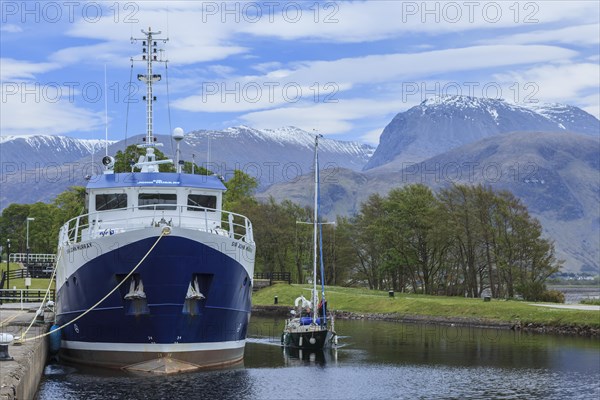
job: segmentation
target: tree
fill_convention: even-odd
[[[540,222],[531,217],[522,202],[511,193],[506,191],[498,193],[498,197],[500,206],[498,210],[498,244],[496,255],[499,261],[499,273],[503,279],[506,293],[509,297],[513,297],[516,291],[522,293],[534,293],[530,298],[534,301],[545,289],[545,282],[549,276],[559,271],[562,261],[556,261],[553,242],[542,237],[542,228]]]
[[[366,202],[361,204],[360,212],[352,221],[355,231],[353,238],[353,245],[358,261],[354,274],[354,282],[360,284],[366,283],[370,289],[382,289],[382,266],[384,262],[386,252],[389,246],[381,232],[381,227],[385,224],[381,221],[384,216],[384,198],[377,194],[370,196]]]
[[[200,167],[196,164],[189,161],[184,161],[183,168],[182,166],[182,171],[183,173],[192,174],[192,170],[195,175],[213,175],[212,171],[209,170],[204,167]]]
[[[482,245],[481,247],[482,236],[478,220],[473,210],[476,210],[472,187],[464,185],[455,185],[450,188],[442,190],[439,194],[444,212],[444,217],[448,222],[453,233],[453,239],[454,244],[451,251],[454,257],[461,269],[462,275],[457,283],[462,284],[465,291],[470,297],[479,297],[480,293],[480,286],[478,281],[479,275],[479,269],[482,265],[481,254]]]
[[[65,191],[61,193],[54,199],[53,204],[58,208],[57,217],[57,223],[60,225],[77,216],[85,213],[86,205],[86,188],[82,186],[71,186]]]
[[[223,209],[232,211],[239,210],[244,202],[253,202],[255,201],[253,197],[255,191],[258,186],[257,180],[249,175],[239,170],[235,170],[232,178],[225,182],[224,184],[227,189],[225,196]]]
[[[331,285],[341,285],[343,286],[351,284],[353,277],[353,271],[358,264],[359,260],[354,245],[353,237],[354,233],[354,227],[350,220],[346,217],[340,217],[338,216],[333,234],[334,236],[333,257],[331,261],[332,278]]]
[[[31,253],[41,253],[48,254],[56,252],[58,240],[58,233],[60,226],[57,222],[58,209],[55,205],[39,202],[30,205],[30,216],[36,220],[30,222],[29,231],[29,238]]]
[[[542,237],[541,224],[530,216],[522,202],[508,191],[495,192],[490,188],[479,186],[456,185],[440,192],[439,197],[447,220],[453,233],[453,243],[450,249],[451,258],[448,264],[456,263],[461,269],[454,279],[454,285],[461,287],[472,297],[478,297],[484,289],[490,288],[492,295],[498,297],[514,297],[516,291],[536,284],[538,288],[553,273],[559,271],[560,263],[555,259],[553,243]]]
[[[392,252],[391,261],[397,264],[393,267],[398,269],[396,276],[402,280],[405,275],[405,271],[409,273],[413,288],[416,292],[421,283],[425,294],[435,294],[438,278],[448,246],[448,233],[444,231],[445,226],[439,223],[440,212],[439,204],[432,191],[424,185],[418,184],[407,186],[401,189],[393,189],[384,201],[385,217],[381,231],[389,238],[390,248]],[[405,286],[402,282],[401,289]]]
[[[2,233],[2,243],[5,244],[7,239],[11,239],[11,252],[25,252],[26,242],[25,232],[26,228],[26,218],[30,216],[31,205],[25,204],[19,204],[13,203],[4,209],[0,221],[0,229]]]
[[[0,229],[2,233],[2,243],[5,243],[7,238],[11,240],[11,251],[15,253],[19,252],[24,254],[27,250],[27,218],[34,218],[34,220],[29,222],[29,246],[32,253],[54,253],[57,245],[58,231],[57,225],[55,221],[57,208],[53,205],[40,202],[33,204],[12,204],[3,210],[0,220]]]

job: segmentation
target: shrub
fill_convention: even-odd
[[[522,295],[524,300],[529,301],[541,301],[542,294],[546,291],[546,287],[543,283],[537,282],[533,282],[531,283],[525,283],[520,285],[515,289]]]
[[[592,298],[588,299],[584,299],[580,301],[580,304],[591,305],[600,305],[600,299],[596,298]]]
[[[545,302],[560,303],[564,303],[565,301],[565,297],[563,292],[556,290],[547,290],[542,293],[540,298],[539,301]]]
[[[565,299],[564,293],[557,290],[546,290],[545,284],[538,282],[529,283],[520,285],[517,289],[523,296],[524,300],[531,301],[551,302],[556,303],[564,303]]]

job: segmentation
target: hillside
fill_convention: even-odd
[[[558,257],[566,260],[565,271],[598,273],[600,269],[600,173],[600,140],[572,133],[517,132],[488,138],[447,152],[399,170],[376,169],[360,173],[340,169],[322,181],[323,212],[332,220],[337,215],[352,215],[359,210],[360,203],[374,193],[386,194],[390,189],[413,183],[422,183],[435,189],[456,183],[489,185],[498,190],[507,189],[522,199],[532,214],[541,221],[547,235],[555,240]],[[290,199],[304,205],[311,205],[312,182],[309,175],[294,182],[275,185],[260,195],[263,198]]]

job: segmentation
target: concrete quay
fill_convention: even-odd
[[[15,339],[8,347],[9,356],[14,359],[10,361],[0,361],[0,400],[29,400],[34,398],[47,360],[48,350],[48,338],[44,337],[18,344]],[[8,304],[0,305],[0,333],[10,334],[16,338],[22,336],[34,317],[40,304],[30,303],[24,306],[22,310],[19,304]],[[34,323],[26,335],[28,339],[47,332],[54,317],[52,313],[45,312],[45,324]]]

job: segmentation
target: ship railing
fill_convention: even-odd
[[[186,205],[157,204],[94,212],[81,215],[70,220],[61,227],[59,235],[59,243],[67,245],[102,237],[150,227],[167,226],[197,230],[221,236],[228,236],[233,239],[242,241],[250,244],[254,244],[252,224],[249,219],[243,215],[216,209]]]

